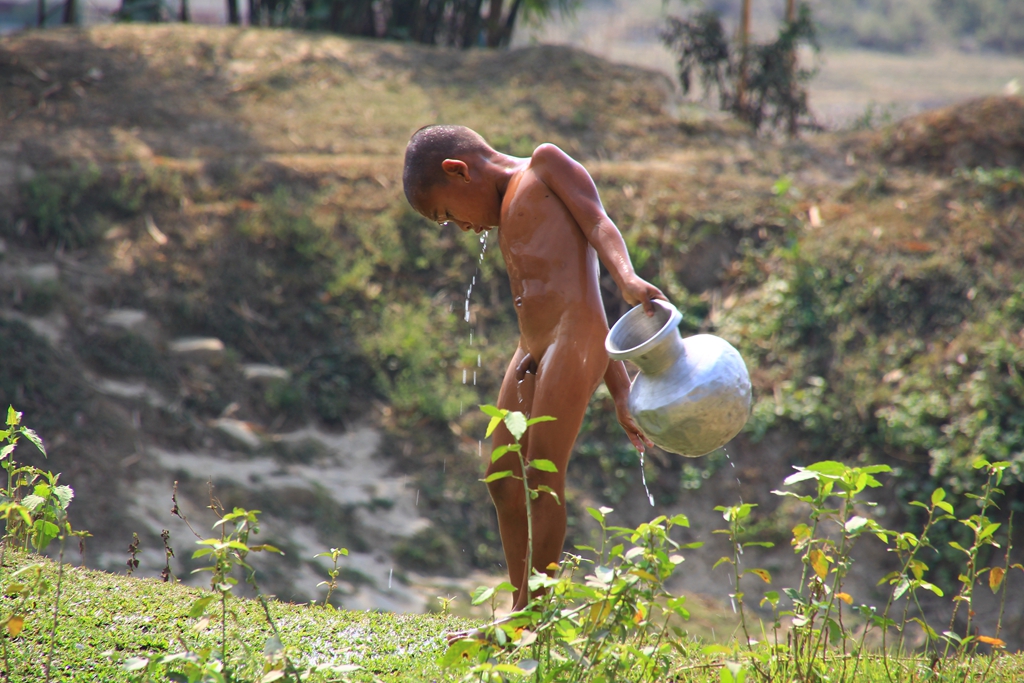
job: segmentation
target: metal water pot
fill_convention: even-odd
[[[751,386],[747,369],[738,351],[725,340],[713,335],[701,334],[683,339],[677,328],[683,316],[671,303],[653,299],[655,314],[649,317],[641,306],[634,307],[615,323],[606,337],[606,348],[611,359],[633,361],[640,369],[630,388],[628,408],[637,424],[649,439],[664,450],[691,457],[704,455],[724,445],[740,431],[749,416],[751,400]]]

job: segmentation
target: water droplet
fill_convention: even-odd
[[[392,588],[393,568],[392,566],[389,572],[388,588],[389,590]]]
[[[477,367],[482,367],[481,362],[481,356],[482,355],[478,354],[477,363]]]
[[[465,385],[467,382],[467,369],[464,368],[463,371],[462,383]]]
[[[730,600],[733,612],[737,614],[737,609],[735,600],[734,595],[730,595]]]
[[[477,372],[475,371],[473,371],[473,385],[476,386],[477,384]]]
[[[417,489],[414,506],[417,507],[418,507],[418,502],[420,494],[420,490],[418,489]]]
[[[478,458],[482,458],[482,441],[478,439]]]
[[[470,345],[474,344],[473,343],[473,338],[474,334],[471,330],[469,340],[470,338]]]
[[[444,474],[446,471],[446,458],[444,458],[443,461],[443,465],[442,470]]]
[[[518,402],[521,403],[523,402],[521,388],[524,380],[518,380],[516,387],[517,393]]]

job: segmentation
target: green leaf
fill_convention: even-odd
[[[517,410],[509,413],[504,417],[504,422],[509,431],[517,442],[521,440],[527,429],[527,421],[525,415]]]
[[[529,461],[529,466],[541,471],[552,472],[558,472],[557,466],[552,461],[545,459],[534,459]]]
[[[596,509],[592,507],[587,507],[586,510],[599,524],[604,525],[605,521],[605,516],[603,512]]]
[[[921,626],[929,640],[938,640],[939,636],[932,627],[920,618],[914,617],[909,620],[915,622]]]
[[[496,587],[491,587],[481,586],[474,590],[470,597],[472,597],[471,604],[475,606],[482,604],[490,599],[496,593]]]
[[[9,406],[6,423],[9,426],[14,426],[20,424],[22,413],[14,410],[13,406]]]
[[[59,533],[59,528],[51,522],[43,519],[38,519],[33,526],[34,532],[33,534],[32,543],[38,552],[42,552],[47,547],[51,541],[57,537]]]
[[[191,618],[199,618],[205,613],[206,607],[218,596],[214,595],[208,595],[198,599],[191,605],[188,617]]]
[[[74,496],[73,488],[65,485],[54,487],[53,494],[58,500],[62,509],[66,509]]]
[[[841,477],[851,470],[849,467],[839,462],[838,461],[820,461],[805,468],[809,471],[816,472],[831,477]]]
[[[22,505],[31,512],[35,512],[35,510],[45,503],[45,498],[35,494],[26,495],[22,501]]]
[[[448,648],[440,662],[441,668],[451,668],[466,660],[472,661],[473,656],[481,648],[483,641],[471,638],[464,638],[450,643]]]
[[[502,420],[509,411],[505,409],[501,409],[491,404],[479,405],[480,410],[490,417],[496,417]]]
[[[483,482],[488,483],[502,479],[513,475],[512,470],[506,470],[502,471],[493,473],[482,480]]]
[[[853,533],[863,528],[869,521],[864,517],[854,515],[845,523],[845,530],[849,533]]]
[[[555,498],[556,502],[561,506],[561,502],[558,494],[553,490],[549,487],[545,485],[539,485],[536,490],[548,493]]]
[[[485,434],[485,438],[489,438],[497,427],[502,421],[502,417],[492,417],[489,423]]]
[[[24,427],[20,430],[23,435],[39,449],[45,457],[47,454],[41,439],[31,428]]]
[[[492,463],[496,462],[499,459],[503,456],[510,450],[508,445],[503,445],[497,447],[493,449],[491,456]]]
[[[539,416],[529,419],[526,423],[527,427],[531,426],[535,424],[543,422],[556,421],[558,418],[551,416]]]
[[[123,668],[127,671],[138,671],[146,668],[151,663],[148,657],[134,657],[124,661]]]
[[[800,471],[786,478],[783,483],[786,485],[791,485],[806,480],[819,478],[818,473],[798,468]]]
[[[7,458],[14,450],[16,446],[15,444],[8,444],[3,447],[0,451],[0,460]]]

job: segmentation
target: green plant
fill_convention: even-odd
[[[538,471],[557,472],[557,467],[551,460],[535,458],[527,462],[520,441],[528,428],[534,424],[556,420],[550,416],[539,416],[528,419],[523,413],[500,408],[490,405],[482,405],[481,410],[491,418],[487,427],[485,438],[490,438],[494,430],[503,422],[514,438],[515,443],[494,448],[491,455],[491,463],[496,462],[507,453],[516,453],[522,475],[516,475],[512,469],[493,472],[481,481],[488,483],[509,477],[522,481],[525,500],[527,524],[527,553],[525,565],[527,569],[526,575],[529,584],[533,565],[533,526],[532,501],[538,498],[541,493],[549,494],[562,504],[557,493],[545,484],[531,489],[526,473],[528,466]],[[519,590],[528,588],[520,585]]]
[[[283,643],[276,623],[271,614],[267,598],[259,589],[253,567],[248,560],[249,554],[255,552],[284,553],[269,544],[250,544],[250,537],[259,533],[258,512],[235,508],[230,513],[220,509],[221,515],[213,528],[220,531],[220,537],[197,540],[200,548],[193,553],[193,559],[208,557],[212,562],[209,566],[197,568],[194,572],[210,571],[212,593],[193,601],[187,617],[197,620],[196,631],[206,631],[216,618],[220,626],[218,647],[203,646],[189,647],[181,639],[185,649],[170,654],[133,657],[125,661],[124,668],[137,683],[147,683],[163,680],[210,681],[214,683],[247,682],[269,683],[280,680],[284,683],[306,681],[314,674],[323,673],[343,674],[358,670],[358,666],[318,665],[299,667]],[[266,622],[272,633],[263,644],[262,657],[256,657],[243,640],[238,642],[245,655],[241,658],[232,656],[229,650],[228,625],[229,619],[238,624],[238,614],[228,603],[239,580],[233,575],[240,569],[260,604]],[[326,555],[334,557],[335,569],[332,574],[332,584],[337,575],[337,558],[348,552],[343,549],[335,549]],[[209,610],[213,604],[219,605],[219,613]],[[214,499],[212,507],[219,510],[219,503]]]
[[[70,248],[92,246],[100,237],[80,211],[85,205],[90,192],[100,180],[100,173],[97,166],[91,164],[83,168],[75,166],[65,169],[38,173],[22,185],[21,190],[24,200],[25,211],[40,241],[52,245],[61,243]]]
[[[691,652],[685,646],[685,633],[677,622],[688,618],[684,597],[671,596],[663,585],[683,560],[679,544],[670,538],[672,528],[689,526],[685,515],[660,516],[634,529],[607,525],[610,508],[586,509],[601,527],[600,547],[580,546],[579,550],[594,555],[589,559],[571,554],[560,563],[553,577],[537,572],[530,577],[530,590],[543,593],[536,595],[527,608],[451,644],[441,663],[447,667],[458,667],[468,660],[471,664],[464,680],[501,681],[507,675],[532,676],[535,681],[660,681],[670,674],[675,655]],[[508,583],[474,592],[474,604],[492,601],[498,592],[513,589]],[[594,567],[589,574],[581,570],[586,563]]]
[[[326,586],[328,590],[323,602],[324,606],[330,604],[330,598],[337,586],[337,581],[340,571],[338,564],[340,557],[348,555],[348,550],[344,548],[333,548],[328,552],[319,553],[313,557],[327,557],[331,558],[333,564],[332,569],[328,571],[329,577],[329,581],[319,583],[317,587]]]

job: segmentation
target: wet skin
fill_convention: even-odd
[[[544,572],[560,559],[566,527],[564,491],[566,466],[591,395],[603,378],[614,400],[618,419],[636,448],[650,445],[626,410],[629,380],[622,362],[610,362],[603,344],[609,329],[598,284],[600,256],[628,302],[649,304],[650,298],[664,298],[660,290],[636,276],[620,234],[603,209],[595,185],[586,170],[553,145],[541,145],[528,160],[509,157],[488,148],[479,154],[444,161],[442,167],[448,181],[427,194],[416,208],[427,217],[479,233],[499,225],[498,241],[506,264],[521,336],[500,388],[497,406],[535,416],[553,416],[557,420],[533,425],[522,440],[526,460],[548,459],[558,467],[555,473],[527,470],[530,488],[546,485],[558,494],[558,499],[543,493],[533,501],[533,568]],[[523,609],[529,598],[526,586],[527,527],[525,499],[520,480],[505,478],[487,484],[495,506],[511,583],[519,588],[514,595],[514,609]],[[511,453],[488,465],[487,474],[508,469],[521,476],[518,459]],[[493,448],[515,442],[503,425],[494,432]]]

